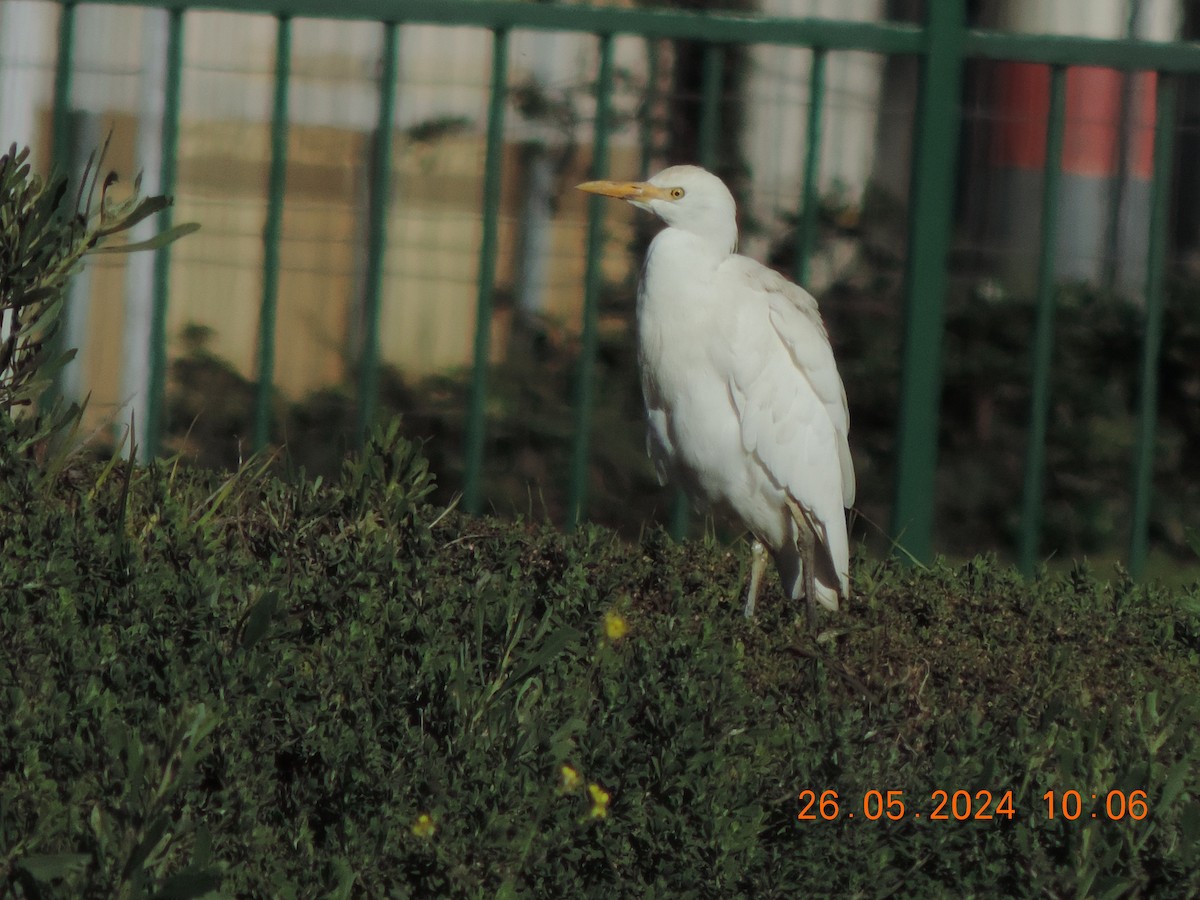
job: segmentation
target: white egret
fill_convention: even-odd
[[[816,300],[804,290],[758,262],[737,254],[736,206],[731,193],[720,179],[697,166],[672,166],[643,182],[590,181],[578,186],[581,191],[622,199],[661,218],[667,225],[651,242],[642,269],[637,302],[639,361],[648,421],[648,449],[661,482],[675,478],[695,501],[740,520],[753,536],[751,576],[744,611],[752,617],[769,547],[777,566],[785,593],[793,600],[806,596],[810,624],[815,622],[817,602],[834,611],[848,595],[849,552],[845,510],[854,503],[855,479],[848,443],[849,418],[845,392]]]

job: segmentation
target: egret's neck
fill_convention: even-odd
[[[732,254],[732,247],[721,238],[715,238],[711,235],[704,235],[676,226],[667,226],[654,237],[647,252],[643,277],[652,269],[669,270],[677,276],[691,280],[697,278],[705,279],[714,274],[718,266]]]
[[[669,225],[653,239],[648,255],[657,245],[661,251],[675,258],[686,258],[687,264],[696,270],[706,272],[712,271],[736,251],[737,237],[736,225],[724,231],[716,229],[697,230],[676,225]]]
[[[638,306],[639,319],[646,315],[671,317],[685,312],[692,317],[715,296],[707,288],[715,282],[718,268],[731,254],[728,247],[715,243],[711,239],[677,227],[667,227],[657,234],[648,248],[641,273]]]
[[[695,240],[702,242],[709,247],[711,256],[719,262],[735,252],[737,247],[738,237],[736,222],[732,217],[714,214],[693,220],[683,224],[671,224],[670,228],[686,232]]]

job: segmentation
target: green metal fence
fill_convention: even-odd
[[[1161,341],[1176,75],[1200,72],[1200,45],[1024,35],[968,29],[965,0],[931,1],[922,25],[758,18],[713,13],[616,9],[483,0],[101,0],[105,3],[169,9],[162,191],[174,192],[184,29],[188,10],[203,9],[272,15],[277,21],[275,80],[257,376],[256,446],[266,443],[272,382],[280,234],[287,155],[291,24],[296,17],[378,21],[384,32],[376,142],[372,165],[377,189],[367,214],[366,322],[358,399],[360,438],[375,412],[379,364],[378,333],[397,63],[397,30],[409,23],[473,26],[489,29],[493,36],[474,361],[466,441],[465,508],[475,511],[481,502],[487,375],[497,240],[509,37],[514,28],[593,34],[600,49],[592,178],[606,178],[615,34],[705,43],[698,162],[711,166],[715,155],[724,51],[729,45],[758,43],[809,48],[813,51],[804,179],[805,200],[796,241],[796,275],[805,278],[816,232],[815,188],[828,52],[849,51],[914,55],[922,61],[911,180],[900,421],[892,532],[915,558],[927,559],[932,551],[944,306],[957,165],[961,87],[965,64],[977,59],[1048,63],[1053,71],[1032,375],[1033,391],[1019,549],[1022,567],[1031,571],[1037,556],[1053,336],[1053,253],[1063,125],[1065,67],[1079,64],[1158,73],[1157,116],[1147,269],[1140,420],[1134,464],[1130,567],[1136,576],[1145,566],[1155,427],[1158,355]],[[598,197],[589,206],[585,292],[568,525],[583,516],[590,430],[604,207]],[[155,447],[163,428],[167,286],[170,248],[163,248],[156,261],[147,441]],[[77,3],[62,4],[55,86],[54,161],[66,161]]]

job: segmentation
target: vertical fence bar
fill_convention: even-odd
[[[654,133],[656,126],[653,115],[658,99],[658,86],[661,54],[659,41],[654,38],[646,38],[647,76],[647,87],[640,112],[638,116],[641,160],[640,171],[642,175],[649,175],[648,169],[655,150]]]
[[[1051,67],[1050,102],[1048,116],[1042,204],[1036,316],[1033,343],[1031,377],[1032,389],[1029,436],[1026,450],[1022,513],[1019,532],[1018,559],[1020,569],[1027,577],[1033,573],[1038,549],[1042,516],[1046,434],[1048,421],[1055,310],[1055,248],[1057,244],[1059,204],[1065,124],[1066,67],[1059,65]]]
[[[483,192],[483,213],[473,370],[466,425],[464,491],[463,504],[466,511],[473,514],[480,510],[487,375],[490,351],[490,340],[503,148],[504,119],[507,91],[508,29],[496,29],[493,33],[493,52]]]
[[[721,122],[721,110],[725,49],[723,45],[710,43],[705,46],[703,57],[701,105],[697,150],[699,163],[703,167],[711,170],[717,167],[718,159],[718,139]]]
[[[153,277],[153,302],[151,317],[145,434],[144,439],[144,456],[155,456],[160,450],[164,419],[167,348],[166,320],[168,300],[171,244],[155,250]],[[183,32],[184,14],[182,9],[174,8],[169,11],[164,92],[160,172],[160,192],[172,198],[175,194],[178,171],[178,142],[183,54]],[[159,214],[158,229],[164,232],[172,226],[173,216],[172,207],[168,206]]]
[[[724,45],[710,44],[705,46],[703,59],[700,121],[698,133],[697,159],[702,167],[711,170],[716,168],[718,161],[718,137],[720,132],[725,50]],[[690,511],[688,498],[681,488],[674,493],[668,526],[669,533],[675,540],[681,540],[689,529]]]
[[[1113,167],[1116,176],[1108,193],[1105,215],[1103,262],[1100,286],[1104,292],[1112,292],[1117,284],[1117,273],[1121,254],[1122,232],[1121,221],[1128,194],[1127,176],[1133,137],[1137,132],[1133,115],[1136,72],[1121,71],[1116,114],[1117,134]],[[1126,40],[1136,39],[1143,3],[1139,0],[1131,0],[1127,5],[1124,27],[1121,37]]]
[[[274,97],[271,133],[271,158],[268,183],[268,203],[264,234],[263,288],[260,310],[258,360],[253,445],[255,452],[265,447],[269,438],[272,406],[277,300],[279,277],[282,216],[286,180],[290,66],[291,62],[291,18],[279,15],[277,25]]]
[[[604,198],[594,195],[589,197],[587,254],[585,264],[581,343],[576,379],[574,432],[569,474],[568,499],[566,528],[573,531],[581,518],[586,498],[589,469],[589,451],[594,393],[594,367],[598,338],[599,301],[602,287],[600,261],[603,245]],[[610,34],[599,35],[599,69],[596,86],[596,106],[590,179],[606,179],[608,172],[608,151],[613,80],[613,53],[614,37]]]
[[[825,48],[813,47],[810,74],[810,92],[806,134],[807,146],[803,172],[803,204],[796,234],[796,255],[794,265],[794,274],[798,285],[806,285],[809,279],[811,257],[815,241],[817,217],[820,204],[818,193],[818,175],[820,163],[822,118],[825,90],[825,76],[827,53]]]
[[[958,154],[959,110],[966,14],[965,0],[941,0],[927,5],[926,46],[921,66],[920,92],[910,192],[909,229],[910,237],[905,293],[905,328],[902,362],[896,492],[891,527],[893,538],[913,559],[926,560],[931,557],[937,453],[946,275]]]
[[[1153,172],[1145,299],[1145,332],[1143,342],[1140,411],[1135,457],[1131,529],[1130,574],[1139,580],[1144,573],[1148,550],[1148,524],[1152,496],[1157,400],[1157,378],[1162,339],[1165,298],[1164,275],[1167,248],[1170,201],[1172,149],[1177,87],[1173,77],[1160,72],[1157,77],[1156,118],[1154,137]]]
[[[371,162],[365,288],[363,308],[363,334],[359,365],[359,389],[357,423],[357,443],[360,448],[364,445],[375,414],[378,394],[380,313],[391,189],[392,136],[396,97],[399,26],[394,23],[383,23],[384,38],[379,86],[379,107]]]
[[[61,6],[58,27],[58,43],[53,92],[52,142],[50,169],[58,171],[61,176],[70,176],[71,140],[71,99],[73,76],[74,38],[77,7],[75,3],[66,3]]]
[[[52,141],[49,171],[74,181],[72,153],[73,129],[72,87],[73,81],[76,9],[76,3],[66,3],[61,7],[58,28],[58,43],[53,92]],[[39,399],[39,409],[48,410],[63,393],[63,373],[61,369],[54,376],[52,382]],[[65,348],[66,318],[64,315],[62,329],[50,340],[56,356]],[[6,142],[0,152],[8,150]]]

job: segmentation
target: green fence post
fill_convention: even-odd
[[[588,235],[585,265],[581,341],[576,379],[575,416],[569,479],[566,530],[571,531],[578,525],[585,504],[589,471],[589,452],[592,412],[594,401],[594,366],[598,340],[599,303],[602,286],[600,261],[603,249],[604,198],[593,195],[588,198]],[[596,85],[596,105],[590,178],[597,180],[608,176],[608,151],[613,73],[613,37],[609,34],[599,35],[599,68]]]
[[[1065,94],[1066,68],[1057,64],[1051,68],[1051,83],[1044,168],[1036,318],[1033,342],[1031,378],[1032,389],[1029,436],[1026,449],[1022,513],[1019,534],[1018,558],[1020,570],[1027,576],[1033,573],[1037,555],[1042,516],[1046,434],[1048,421],[1055,310],[1055,249],[1057,242],[1061,166],[1065,126]]]
[[[384,40],[379,85],[379,106],[371,164],[365,286],[363,310],[363,334],[359,366],[359,392],[356,436],[358,447],[364,447],[376,410],[379,375],[379,327],[391,186],[392,143],[398,60],[398,24],[384,23]]]
[[[71,152],[71,99],[73,76],[74,39],[76,12],[76,3],[64,3],[60,10],[57,40],[57,55],[53,91],[52,137],[51,164],[48,168],[58,171],[61,176],[70,176]]]
[[[646,38],[647,87],[643,99],[637,118],[638,122],[641,160],[641,174],[647,176],[651,174],[648,169],[655,150],[653,138],[654,130],[653,112],[658,99],[658,87],[661,55],[658,41],[652,38]]]
[[[491,324],[503,152],[504,121],[507,90],[508,30],[496,29],[493,33],[493,52],[483,192],[483,213],[478,295],[473,360],[473,371],[466,424],[464,489],[463,504],[465,511],[474,514],[480,511],[487,375],[489,366]]]
[[[823,48],[813,47],[810,74],[810,92],[806,135],[807,145],[803,173],[803,189],[802,210],[796,233],[796,256],[794,264],[794,273],[797,283],[804,287],[809,281],[811,257],[815,243],[817,219],[820,204],[818,181],[821,147],[821,133],[827,51]]]
[[[724,45],[711,43],[705,46],[703,58],[700,117],[697,152],[699,164],[706,169],[713,170],[718,166],[718,140],[722,118],[721,112],[725,51]]]
[[[151,318],[147,396],[147,419],[143,444],[147,458],[160,452],[164,422],[166,374],[167,366],[167,333],[166,324],[168,300],[171,244],[156,249],[153,272],[153,304]],[[178,147],[183,50],[183,32],[184,14],[182,9],[172,8],[168,15],[168,35],[161,148],[160,193],[171,197],[175,194],[178,169]],[[173,207],[169,206],[159,213],[158,226],[160,231],[167,231],[173,223]]]
[[[66,3],[61,6],[57,37],[57,54],[53,90],[52,141],[49,171],[73,182],[76,177],[73,171],[73,110],[72,103],[74,40],[76,13],[76,3]],[[49,410],[63,393],[63,371],[59,370],[38,401],[39,410]],[[66,349],[64,331],[60,330],[50,341],[56,356]],[[32,143],[32,134],[20,137]],[[0,152],[7,152],[8,146],[7,139]]]
[[[290,63],[291,59],[291,18],[279,15],[277,22],[274,98],[271,131],[271,157],[268,181],[268,203],[264,234],[263,288],[260,311],[258,359],[253,442],[254,451],[262,450],[269,440],[272,406],[277,301],[280,263],[280,246],[284,197],[286,182]]]
[[[940,0],[927,4],[926,45],[921,67],[920,92],[909,202],[910,237],[905,294],[905,318],[896,489],[891,528],[894,539],[917,561],[931,558],[936,471],[947,260],[953,211],[959,135],[959,107],[965,31],[965,0]]]
[[[1158,72],[1153,162],[1154,168],[1147,261],[1144,332],[1139,417],[1134,469],[1133,502],[1131,526],[1130,573],[1136,579],[1143,577],[1148,551],[1148,525],[1152,497],[1157,401],[1157,379],[1162,339],[1165,298],[1164,275],[1167,246],[1172,175],[1171,166],[1177,89],[1174,77]]]

